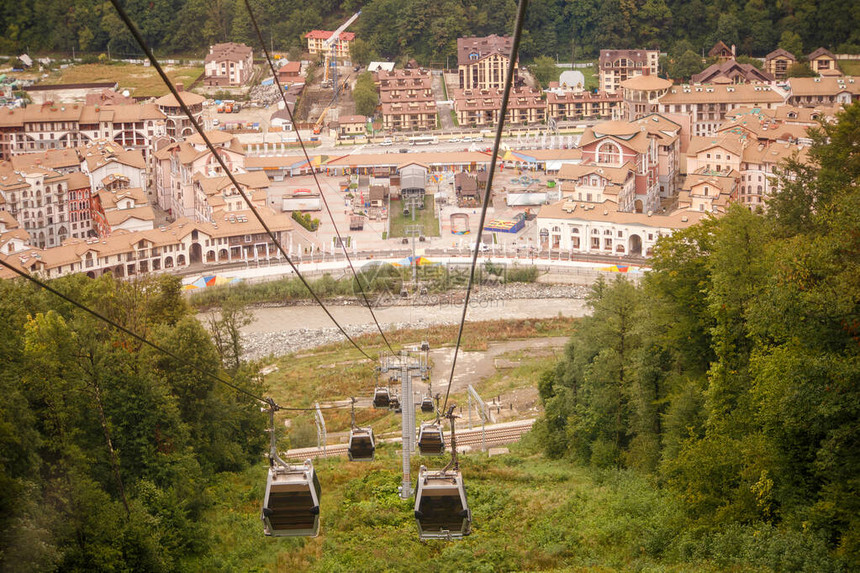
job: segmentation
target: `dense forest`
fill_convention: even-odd
[[[179,278],[167,276],[133,283],[116,281],[107,275],[95,281],[81,275],[53,281],[52,286],[131,330],[142,334],[174,352],[175,358],[153,351],[52,295],[19,281],[0,281],[0,480],[0,571],[183,571],[183,564],[206,552],[212,539],[199,522],[201,513],[214,502],[206,489],[217,472],[242,470],[259,460],[266,443],[265,421],[258,404],[201,374],[196,369],[220,373],[247,390],[260,392],[260,383],[236,357],[231,336],[237,323],[231,313],[212,321],[216,344],[182,299]]]
[[[803,561],[821,544],[856,572],[860,561],[860,208],[860,103],[843,112],[839,125],[827,125],[815,133],[810,166],[790,162],[779,175],[784,188],[763,216],[736,205],[725,215],[662,239],[651,262],[653,269],[637,286],[624,279],[596,284],[588,302],[593,313],[578,324],[561,362],[543,376],[539,391],[547,412],[539,427],[546,455],[600,467],[625,467],[648,473],[685,501],[690,537],[734,530],[737,544],[778,540],[781,550],[798,561],[784,570],[822,571],[835,566]]]
[[[821,46],[837,51],[860,52],[860,10],[852,0],[746,0],[533,0],[529,6],[521,49],[522,57],[527,61],[542,55],[568,60],[595,56],[600,49],[656,48],[680,55],[689,49],[696,53],[706,52],[718,40],[737,45],[739,53],[761,57],[776,47],[786,32],[792,44],[807,53]],[[377,58],[406,60],[413,57],[423,64],[442,64],[456,57],[457,37],[512,33],[515,0],[441,0],[433,3],[422,0],[319,0],[315,2],[250,0],[267,43],[278,50],[298,52],[305,44],[303,34],[314,28],[333,29],[358,9],[363,13],[350,30],[357,33],[354,57],[362,62]],[[0,53],[40,52],[85,53],[111,52],[112,57],[137,57],[142,54],[109,3],[100,0],[36,0],[32,2],[4,2],[0,9]],[[124,5],[158,55],[180,54],[202,58],[208,45],[221,41],[242,41],[256,46],[244,0],[125,0]]]

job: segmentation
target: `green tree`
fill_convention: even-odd
[[[684,80],[689,80],[692,75],[702,71],[703,66],[701,57],[691,50],[687,50],[673,63],[670,62],[669,70],[669,74],[672,78]]]
[[[787,78],[798,77],[816,77],[819,75],[815,72],[814,72],[809,64],[805,62],[796,62],[789,67],[787,71]]]
[[[792,54],[798,59],[802,57],[804,53],[802,40],[800,35],[790,30],[785,30],[780,37],[778,47]]]
[[[529,67],[529,69],[537,80],[542,88],[546,89],[550,82],[554,82],[558,81],[560,74],[560,70],[556,65],[555,61],[551,57],[545,56],[538,56]]]
[[[374,116],[378,102],[378,95],[371,72],[364,72],[359,76],[353,89],[353,96],[356,106],[356,112],[361,115],[369,116]]]

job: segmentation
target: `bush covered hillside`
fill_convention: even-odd
[[[657,48],[678,55],[706,51],[718,41],[737,45],[738,53],[762,57],[779,45],[801,57],[822,46],[838,52],[860,52],[860,14],[849,0],[781,2],[758,0],[652,0],[632,2],[585,0],[535,0],[530,2],[521,49],[525,62],[542,55],[563,60],[595,56],[600,49]],[[422,0],[319,0],[314,2],[250,0],[264,37],[277,50],[298,50],[307,46],[303,36],[313,29],[333,30],[359,9],[363,14],[350,29],[358,35],[351,57],[364,64],[373,59],[417,59],[423,66],[456,58],[457,37],[511,34],[516,6],[515,0],[443,0],[435,3]],[[0,53],[16,55],[26,50],[94,53],[110,51],[116,57],[138,57],[141,52],[110,5],[97,0],[42,0],[38,2],[6,3],[0,10]],[[240,40],[260,50],[243,0],[126,0],[123,4],[157,54],[204,54],[211,43]]]
[[[814,135],[813,166],[790,163],[779,175],[783,188],[763,215],[735,206],[725,216],[664,238],[652,261],[653,269],[638,288],[623,280],[595,285],[589,301],[593,313],[578,324],[562,361],[542,379],[540,392],[547,412],[538,429],[546,455],[600,468],[631,468],[651,477],[683,500],[687,536],[741,535],[749,543],[764,530],[784,540],[787,552],[801,552],[799,544],[824,544],[835,559],[860,567],[860,298],[860,103],[841,113],[839,123],[825,126]]]

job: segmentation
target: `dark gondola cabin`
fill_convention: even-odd
[[[390,395],[389,391],[387,387],[377,387],[374,392],[373,405],[376,408],[389,408],[390,404]]]
[[[375,441],[372,428],[353,428],[350,432],[348,450],[348,457],[350,461],[373,461],[375,452]]]
[[[261,517],[263,522],[265,534],[269,536],[317,536],[319,528],[320,485],[311,461],[307,460],[301,465],[286,465],[274,464],[269,469]]]
[[[434,411],[434,406],[432,398],[426,395],[422,400],[420,408],[423,413],[429,413]]]
[[[389,408],[396,413],[401,413],[402,410],[399,398],[396,396],[392,396],[390,401]]]
[[[422,465],[418,475],[414,512],[420,539],[461,539],[471,533],[471,514],[467,500],[461,472],[457,470],[428,470]]]
[[[419,429],[418,438],[418,443],[419,453],[424,456],[435,456],[442,455],[445,449],[443,433],[440,425],[436,423],[422,423]]]

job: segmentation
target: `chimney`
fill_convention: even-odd
[[[731,49],[733,60],[736,56],[736,47],[734,43],[731,47]]]
[[[177,91],[180,92],[184,91],[184,84],[180,82],[178,83],[176,83],[175,86]]]

